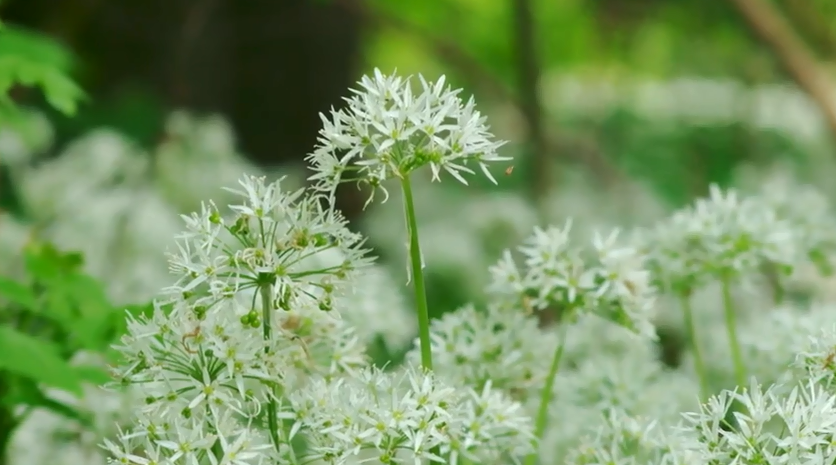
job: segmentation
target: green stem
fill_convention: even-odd
[[[11,407],[0,406],[0,465],[4,465],[11,464],[11,457],[9,457],[11,439],[15,430],[20,423],[16,420]],[[2,371],[0,371],[0,398],[3,398],[7,390],[7,380]]]
[[[746,371],[739,342],[737,337],[736,326],[736,315],[734,302],[731,293],[731,280],[727,277],[722,278],[722,294],[726,326],[731,350],[735,373],[736,382],[739,387],[745,387],[746,383]]]
[[[430,339],[430,322],[422,264],[422,257],[419,240],[418,230],[411,184],[408,174],[402,177],[402,189],[403,189],[407,231],[409,238],[409,244],[410,264],[418,318],[420,347],[422,367],[429,371],[433,369]]]
[[[699,343],[693,318],[693,313],[689,294],[684,293],[680,295],[680,300],[683,312],[688,339],[690,344],[693,355],[695,367],[699,379],[701,398],[706,400],[709,395],[709,387],[708,378]]]
[[[553,394],[553,390],[561,359],[564,351],[567,334],[567,329],[569,325],[565,323],[557,323],[561,326],[560,329],[559,342],[556,348],[544,386],[541,392],[540,402],[536,419],[534,432],[536,441],[535,450],[525,458],[524,465],[532,465],[536,464],[539,453],[539,444],[545,433],[548,421],[549,407],[551,403]]]
[[[262,321],[263,339],[270,342],[272,335],[272,326],[271,321],[273,308],[272,307],[272,284],[267,283],[259,285],[259,290],[262,306]],[[270,437],[277,452],[281,451],[280,431],[277,412],[278,406],[275,398],[277,394],[275,387],[271,387],[272,393],[268,405],[268,410],[267,415]],[[269,342],[264,347],[265,354],[269,352]]]

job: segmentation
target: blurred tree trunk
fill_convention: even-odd
[[[241,148],[259,164],[271,166],[284,162],[301,160],[313,147],[320,124],[317,114],[341,103],[341,98],[356,79],[360,24],[356,17],[333,3],[308,0],[122,0],[117,2],[100,0],[4,0],[3,20],[45,32],[62,40],[82,61],[81,82],[92,98],[92,105],[100,105],[126,89],[141,88],[159,97],[168,108],[183,108],[206,112],[220,112],[230,117],[238,133]]]
[[[821,111],[832,138],[836,140],[836,108],[832,97],[831,84],[816,60],[800,37],[771,2],[764,0],[728,0],[735,6],[754,34],[762,43],[768,47],[786,72],[796,83],[816,104]]]

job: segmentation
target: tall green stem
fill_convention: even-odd
[[[739,387],[745,387],[746,383],[746,371],[739,342],[737,337],[736,326],[736,314],[734,302],[731,293],[731,280],[727,277],[722,278],[722,292],[725,320],[732,356],[735,373],[736,382]]]
[[[699,380],[701,397],[705,399],[710,395],[708,378],[698,339],[692,311],[690,295],[682,292],[680,299],[684,317],[686,329],[694,360],[695,367]]]
[[[403,175],[402,182],[407,231],[409,238],[409,247],[410,263],[419,327],[419,336],[422,367],[428,371],[433,369],[430,339],[430,322],[422,264],[422,257],[419,240],[418,230],[411,185],[409,175]]]
[[[274,385],[271,389],[273,394],[270,398],[268,405],[268,410],[267,415],[270,437],[277,451],[282,451],[281,444],[283,438],[283,430],[279,423],[278,412],[278,405],[276,399],[278,395],[277,389]],[[259,286],[259,290],[262,306],[262,320],[263,338],[266,342],[271,340],[272,336],[272,284],[268,283],[264,283]],[[290,457],[293,464],[297,463],[292,447],[290,447]],[[264,352],[269,353],[269,344],[265,344]]]
[[[536,450],[525,458],[524,465],[532,465],[536,464],[539,453],[539,444],[545,433],[548,422],[549,407],[551,403],[553,394],[553,390],[561,359],[564,351],[567,334],[567,329],[569,325],[565,323],[558,323],[560,326],[559,342],[556,348],[545,382],[540,398],[540,402],[537,415],[535,422],[535,428]]]

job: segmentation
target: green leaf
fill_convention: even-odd
[[[35,296],[31,289],[25,285],[4,277],[0,276],[0,296],[4,297],[11,302],[22,306],[27,309],[31,310],[35,308],[37,304]]]
[[[82,395],[80,380],[73,368],[64,360],[60,356],[60,351],[51,341],[43,341],[21,332],[9,326],[0,326],[0,368],[50,386],[66,390],[77,395]]]
[[[78,273],[72,273],[62,282],[51,290],[65,296],[66,300],[73,306],[76,317],[70,324],[70,333],[73,341],[80,347],[95,350],[99,350],[107,347],[111,341],[110,337],[112,322],[111,316],[115,311],[109,302],[101,283],[89,275]]]
[[[16,27],[5,26],[0,31],[0,94],[5,95],[16,84],[40,87],[50,105],[67,115],[74,115],[78,102],[86,98],[85,92],[68,76],[72,65],[72,55],[58,43],[44,35]]]
[[[18,378],[10,380],[9,389],[0,401],[0,406],[4,406],[15,408],[20,406],[41,407],[63,416],[68,419],[77,421],[87,427],[93,428],[94,426],[90,413],[81,411],[77,408],[46,396],[41,390],[37,383],[30,379],[26,378]]]
[[[87,365],[81,365],[75,366],[73,368],[80,380],[99,386],[103,385],[113,380],[109,373],[103,368],[99,366]]]

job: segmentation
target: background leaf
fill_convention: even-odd
[[[19,331],[7,325],[0,326],[0,367],[16,374],[30,378],[34,381],[58,388],[63,389],[78,395],[82,394],[81,385],[77,374],[71,366],[59,356],[60,350],[53,343],[41,340]]]

